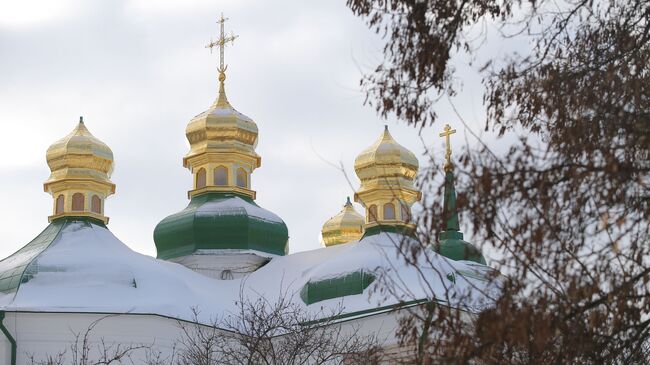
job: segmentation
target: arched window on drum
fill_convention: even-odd
[[[92,198],[91,203],[91,211],[94,213],[98,214],[102,214],[102,201],[100,197],[96,195],[95,194]]]
[[[395,220],[395,205],[392,203],[385,203],[383,207],[383,219],[386,220]]]
[[[200,168],[202,169],[199,169],[196,175],[196,189],[204,188],[206,185],[206,171],[204,168]]]
[[[72,197],[72,211],[77,211],[75,212],[84,211],[84,207],[85,203],[84,195],[81,193],[74,193]]]
[[[236,180],[236,184],[238,187],[247,188],[248,186],[248,177],[246,172],[243,168],[239,168],[237,171]]]
[[[65,211],[64,210],[65,200],[64,195],[59,195],[56,200],[55,213],[56,215],[61,214]]]
[[[224,186],[228,185],[228,171],[227,167],[223,166],[218,166],[214,171],[214,184],[217,186]]]
[[[401,208],[401,219],[406,222],[409,222],[411,219],[411,211],[409,206],[405,203],[402,203],[400,204]]]
[[[377,207],[376,205],[372,205],[368,207],[368,214],[367,216],[368,222],[373,222],[377,221]]]

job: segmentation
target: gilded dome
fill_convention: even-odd
[[[218,97],[209,109],[193,118],[186,127],[186,136],[191,147],[184,159],[184,165],[188,168],[188,159],[206,152],[235,151],[253,157],[257,162],[257,168],[260,164],[260,158],[255,151],[258,140],[258,127],[252,119],[234,109],[227,99],[224,86],[225,72],[219,75],[220,87]]]
[[[52,172],[49,178],[45,183],[47,191],[47,184],[66,179],[93,180],[97,182],[104,183],[112,185],[110,178],[113,170],[114,164],[113,154],[110,148],[103,142],[92,135],[85,125],[81,117],[79,123],[68,135],[57,141],[48,148],[46,155],[47,164]]]
[[[349,198],[348,198],[346,203],[338,214],[326,221],[322,228],[322,235],[324,243],[327,247],[338,244],[359,240],[363,235],[364,218],[354,208]]]
[[[410,151],[396,142],[388,131],[387,125],[384,131],[378,140],[372,145],[359,154],[355,161],[354,167],[356,172],[362,183],[370,179],[385,177],[402,177],[410,180],[414,179],[419,167],[418,161],[415,155]]]
[[[363,151],[355,160],[355,171],[360,180],[361,185],[355,194],[355,201],[363,205],[365,209],[366,217],[364,228],[364,235],[371,235],[386,229],[412,229],[410,207],[421,198],[421,192],[413,185],[419,166],[418,160],[413,153],[396,142],[388,131],[388,126],[384,131],[376,142],[371,146]]]

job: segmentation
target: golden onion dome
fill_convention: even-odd
[[[324,244],[328,247],[338,244],[359,240],[363,235],[363,226],[365,221],[363,216],[356,212],[351,202],[349,196],[343,208],[338,214],[326,221],[322,228],[322,235]]]
[[[385,130],[378,140],[372,145],[359,154],[355,161],[354,167],[356,172],[362,183],[367,180],[385,177],[401,177],[409,180],[413,180],[417,173],[419,166],[416,156],[409,150],[397,143],[390,134],[386,125]]]
[[[258,129],[256,123],[250,118],[234,109],[227,99],[225,91],[224,82],[226,77],[224,71],[219,74],[220,85],[218,97],[209,109],[193,118],[186,127],[186,136],[191,147],[184,159],[184,164],[187,168],[189,158],[207,152],[215,152],[235,149],[257,159],[259,168],[259,157],[255,151],[258,139]]]
[[[81,117],[76,127],[66,136],[52,144],[48,149],[46,155],[47,163],[51,171],[51,175],[45,183],[46,191],[48,184],[66,179],[85,180],[91,180],[102,183],[113,185],[110,180],[114,165],[114,160],[112,151],[106,144],[92,135],[85,125]]]

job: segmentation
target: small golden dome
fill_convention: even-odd
[[[418,171],[419,165],[418,161],[415,155],[410,151],[396,142],[388,131],[388,127],[386,125],[384,132],[376,142],[361,153],[355,160],[355,170],[362,183],[367,180],[385,177],[402,177],[409,180],[413,180]]]
[[[66,136],[52,144],[48,149],[46,155],[46,159],[51,171],[51,175],[45,184],[47,191],[47,186],[53,182],[65,179],[78,179],[82,180],[86,179],[113,185],[110,180],[114,165],[113,154],[110,148],[104,143],[92,135],[85,125],[81,117],[78,125]]]
[[[51,171],[50,177],[44,184],[44,190],[54,197],[53,214],[49,217],[50,221],[65,217],[88,217],[108,223],[109,218],[104,215],[104,202],[106,198],[115,192],[115,186],[110,180],[114,165],[113,154],[109,147],[90,133],[83,122],[81,117],[78,125],[68,135],[52,144],[47,150],[46,159]]]
[[[363,235],[364,218],[354,208],[348,196],[347,201],[342,210],[336,215],[328,220],[323,226],[322,231],[322,235],[324,243],[327,247],[343,243],[360,240]]]
[[[250,118],[234,109],[227,99],[224,85],[225,73],[221,72],[219,76],[220,85],[218,97],[209,109],[193,118],[186,127],[186,136],[191,147],[184,159],[184,166],[188,168],[188,159],[207,152],[221,152],[234,151],[250,156],[257,161],[255,168],[260,166],[260,158],[255,151],[258,139],[258,129],[256,123]]]

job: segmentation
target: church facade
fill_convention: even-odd
[[[232,311],[241,294],[275,299],[282,292],[307,312],[323,313],[323,308],[340,308],[339,326],[357,326],[362,333],[377,335],[388,349],[397,345],[395,334],[401,312],[392,310],[394,306],[442,298],[451,286],[459,291],[484,282],[483,276],[490,270],[479,250],[462,238],[456,213],[453,168],[448,155],[444,200],[449,218],[439,242],[426,251],[428,265],[414,267],[398,257],[398,242],[415,241],[411,207],[422,197],[414,182],[420,165],[416,156],[392,137],[387,127],[378,133],[378,140],[359,154],[353,165],[361,183],[353,198],[365,211],[358,213],[349,198],[340,212],[325,222],[322,231],[323,248],[288,255],[290,227],[275,213],[258,205],[251,181],[263,158],[255,152],[259,133],[256,121],[234,109],[226,95],[226,68],[223,62],[223,47],[231,39],[223,34],[223,17],[221,38],[210,45],[221,47],[218,96],[208,109],[189,120],[185,134],[191,148],[182,160],[192,180],[187,206],[171,213],[157,225],[153,233],[158,256],[154,258],[133,251],[110,232],[105,200],[116,191],[111,179],[114,161],[111,149],[91,132],[82,118],[69,134],[48,147],[46,158],[51,174],[44,184],[44,190],[52,196],[52,213],[44,230],[17,252],[0,261],[0,364],[26,364],[31,356],[41,359],[68,349],[76,336],[93,324],[93,339],[128,345],[154,343],[160,353],[171,352],[183,332],[179,322],[210,325],[212,319]],[[374,295],[383,281],[382,276],[407,283],[408,288],[389,296]],[[431,272],[429,285],[422,285],[422,272]],[[458,275],[465,277],[466,281],[446,279]]]

